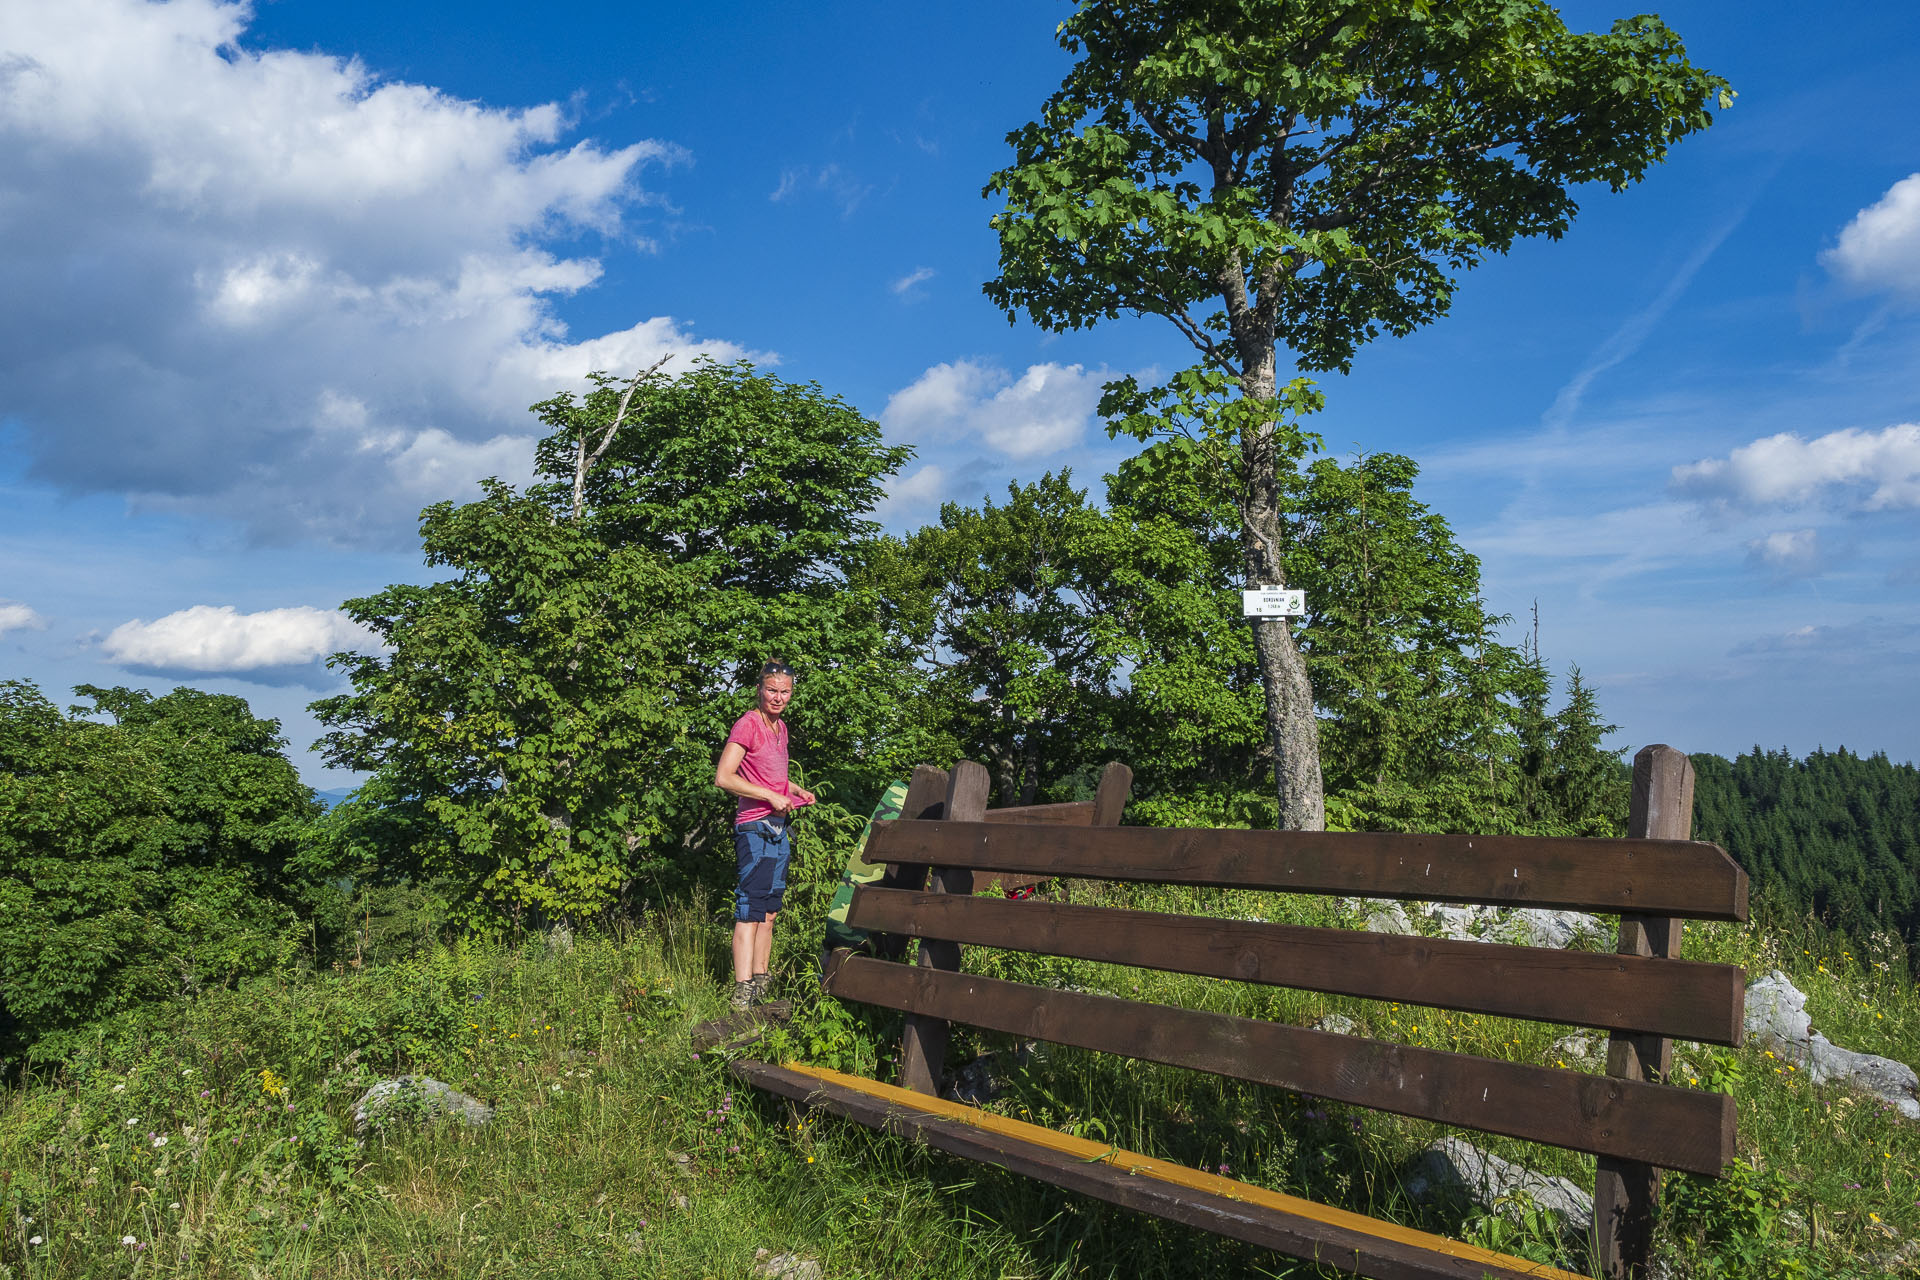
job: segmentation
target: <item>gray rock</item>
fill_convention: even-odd
[[[1448,1137],[1435,1141],[1417,1156],[1408,1170],[1404,1187],[1414,1200],[1422,1201],[1455,1193],[1482,1207],[1504,1211],[1512,1207],[1511,1197],[1517,1192],[1524,1193],[1533,1203],[1557,1215],[1564,1238],[1582,1241],[1589,1233],[1593,1219],[1593,1198],[1568,1179],[1543,1175],[1507,1161],[1458,1138]]]
[[[1573,1033],[1556,1040],[1551,1047],[1551,1053],[1570,1060],[1577,1060],[1584,1063],[1598,1061],[1606,1056],[1606,1041],[1600,1037],[1591,1034]]]
[[[1813,1029],[1805,1008],[1806,996],[1778,969],[1748,984],[1744,1020],[1749,1035],[1807,1073],[1812,1084],[1841,1084],[1887,1102],[1908,1120],[1920,1120],[1920,1078],[1910,1066],[1891,1059],[1844,1049]]]
[[[410,1075],[375,1083],[354,1106],[353,1116],[356,1135],[398,1121],[434,1121],[444,1116],[457,1119],[468,1127],[484,1126],[493,1118],[494,1108],[431,1077]]]
[[[1606,930],[1597,917],[1587,913],[1566,910],[1516,909],[1500,924],[1498,932],[1501,939],[1522,945],[1563,950],[1586,937],[1604,937]]]
[[[1340,1035],[1351,1035],[1355,1033],[1357,1025],[1351,1017],[1343,1014],[1334,1013],[1322,1016],[1313,1024],[1316,1029]]]
[[[776,1253],[764,1248],[755,1250],[755,1259],[752,1274],[757,1277],[764,1277],[768,1280],[821,1280],[823,1272],[819,1261],[788,1253]]]
[[[1385,934],[1408,935],[1416,932],[1404,908],[1397,902],[1374,903],[1368,908],[1364,927],[1366,931]]]
[[[1475,906],[1424,904],[1422,913],[1438,926],[1440,937],[1459,940],[1477,940],[1485,935],[1494,916],[1493,909]]]

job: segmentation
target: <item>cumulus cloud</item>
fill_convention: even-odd
[[[102,651],[109,661],[138,673],[190,676],[223,675],[270,684],[329,682],[319,661],[337,650],[378,648],[378,639],[340,612],[300,606],[240,614],[233,606],[196,605],[148,622],[137,618],[118,626],[103,640]]]
[[[16,630],[45,630],[46,623],[43,617],[30,607],[22,603],[0,600],[0,634]]]
[[[1823,501],[1862,510],[1908,509],[1920,507],[1920,424],[1908,423],[1870,432],[1850,428],[1807,440],[1795,433],[1779,433],[1735,449],[1725,458],[1706,459],[1672,468],[1672,485],[1677,493],[1718,509],[1790,508]]]
[[[1011,458],[1026,458],[1056,453],[1079,443],[1093,417],[1104,384],[1111,376],[1105,369],[1089,372],[1080,365],[1036,364],[1015,379],[1002,369],[968,359],[932,366],[913,383],[890,397],[879,421],[897,436],[913,440],[975,438]]]
[[[1896,182],[1878,202],[1862,210],[1840,234],[1836,245],[1822,256],[1825,263],[1837,276],[1861,288],[1920,296],[1920,172]]]
[[[1749,563],[1780,578],[1797,578],[1817,575],[1824,566],[1824,556],[1817,529],[1807,529],[1775,532],[1747,543]]]
[[[683,150],[656,139],[615,147],[570,139],[562,108],[495,109],[424,86],[380,79],[351,58],[244,46],[248,7],[216,0],[64,0],[59,5],[0,0],[0,297],[0,414],[21,427],[34,476],[69,492],[124,493],[142,504],[235,516],[266,541],[312,535],[344,542],[381,542],[410,533],[421,498],[455,496],[489,470],[523,473],[534,429],[524,407],[593,368],[628,369],[660,352],[742,356],[734,344],[697,341],[684,325],[662,316],[606,336],[573,336],[555,316],[554,300],[595,286],[602,273],[596,258],[555,254],[543,244],[592,236],[629,244],[649,199],[641,174],[685,161]]]

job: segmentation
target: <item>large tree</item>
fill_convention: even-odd
[[[1283,362],[1307,370],[1347,370],[1359,345],[1382,333],[1405,334],[1446,312],[1457,275],[1526,236],[1563,234],[1577,209],[1573,189],[1591,181],[1623,189],[1730,100],[1726,81],[1690,64],[1678,36],[1654,16],[1622,20],[1606,33],[1572,32],[1544,0],[1461,0],[1443,5],[1385,0],[1083,0],[1058,33],[1076,63],[1036,120],[1009,135],[1016,162],[993,176],[1001,273],[985,290],[1007,313],[1059,331],[1130,313],[1163,316],[1199,351],[1202,363],[1184,381],[1155,394],[1124,386],[1108,405],[1135,435],[1184,434],[1212,445],[1235,480],[1243,570],[1248,583],[1286,583],[1285,473],[1306,445],[1293,420],[1316,405],[1301,382],[1282,383]],[[1311,681],[1287,623],[1256,626],[1282,826],[1317,829],[1324,819]]]
[[[532,407],[551,432],[537,445],[538,475],[524,493],[492,480],[478,502],[430,506],[421,520],[427,562],[447,575],[431,585],[397,585],[344,607],[384,641],[384,652],[337,655],[355,690],[315,704],[333,763],[370,772],[379,830],[336,832],[345,845],[375,843],[391,869],[453,879],[470,905],[540,920],[581,919],[718,866],[709,854],[725,822],[725,800],[711,785],[713,763],[731,720],[750,706],[753,676],[763,659],[784,658],[799,672],[792,712],[796,760],[848,792],[862,792],[910,765],[918,742],[903,726],[901,683],[915,678],[909,656],[895,653],[870,593],[850,586],[845,572],[877,530],[868,513],[909,451],[882,445],[878,426],[815,386],[790,384],[742,365],[701,364],[674,380],[596,376],[586,394],[565,393]]]

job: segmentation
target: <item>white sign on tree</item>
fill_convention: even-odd
[[[1297,617],[1306,613],[1304,590],[1286,589],[1276,586],[1262,586],[1256,589],[1243,590],[1243,617],[1253,618]]]

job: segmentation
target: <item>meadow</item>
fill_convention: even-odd
[[[1307,1275],[1313,1268],[925,1151],[734,1087],[721,1055],[690,1051],[690,1027],[723,1012],[723,932],[712,911],[686,904],[624,931],[573,941],[423,938],[359,969],[271,974],[106,1025],[63,1065],[39,1070],[0,1096],[0,1264],[11,1277],[746,1276],[759,1248],[817,1259],[829,1278]],[[1740,1107],[1740,1160],[1723,1180],[1670,1179],[1660,1249],[1671,1276],[1880,1276],[1920,1254],[1903,1243],[1920,1232],[1920,1134],[1881,1104],[1808,1083],[1797,1069],[1758,1047],[1680,1050],[1678,1081],[1733,1090]],[[1085,1053],[960,1034],[951,1061],[993,1051],[1003,1093],[992,1106],[1087,1136],[1540,1258],[1580,1265],[1541,1214],[1411,1201],[1403,1184],[1407,1161],[1442,1129],[1272,1090]],[[1345,1013],[1364,1035],[1537,1062],[1563,1060],[1553,1045],[1567,1029],[1083,963],[970,950],[972,970],[1299,1023]],[[1807,994],[1815,1025],[1838,1044],[1911,1062],[1920,1056],[1920,1008],[1897,943],[1854,948],[1805,920],[1690,928],[1686,956],[1786,971]],[[794,1023],[759,1052],[887,1073],[898,1025],[819,997],[797,930],[783,953],[784,989],[798,1004]],[[355,1139],[351,1107],[373,1081],[405,1072],[431,1074],[496,1106],[488,1127],[391,1125]],[[1140,906],[1353,926],[1337,902],[1227,891],[1138,890]],[[1553,1149],[1465,1133],[1493,1152],[1591,1187],[1591,1161]]]

